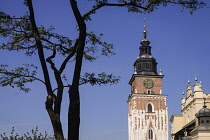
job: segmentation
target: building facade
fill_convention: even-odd
[[[210,94],[206,94],[202,89],[202,85],[197,82],[197,78],[194,80],[196,81],[192,89],[189,81],[188,80],[188,84],[185,97],[183,93],[183,96],[181,100],[182,109],[181,110],[182,114],[176,115],[172,115],[170,120],[171,122],[171,132],[172,140],[210,140],[210,108],[209,110],[210,104]]]
[[[151,47],[149,46],[150,42],[147,38],[147,32],[145,26],[144,33],[144,39],[139,43],[141,44],[139,58],[138,56],[134,64],[134,73],[131,78],[129,82],[131,89],[131,93],[128,99],[128,122],[129,136],[129,140],[168,140],[168,110],[166,104],[166,95],[162,94],[162,78],[164,77],[161,71],[158,75],[157,70],[157,64],[156,59],[152,56],[151,51]]]

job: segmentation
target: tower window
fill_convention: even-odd
[[[144,51],[142,47],[141,50],[142,53]]]
[[[141,52],[146,53],[148,53],[148,49],[146,48],[141,48]]]
[[[147,112],[152,112],[152,105],[149,103],[147,106]]]
[[[149,67],[149,63],[146,63],[146,69],[147,69],[151,68]]]
[[[139,70],[141,70],[141,64],[138,64]]]
[[[148,137],[149,139],[147,140],[153,140],[153,132],[150,128],[148,132]]]
[[[147,53],[148,52],[146,47],[145,49],[145,53]]]
[[[152,92],[149,88],[147,91],[147,94],[152,94]]]

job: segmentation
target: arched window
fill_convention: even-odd
[[[153,140],[153,131],[150,129],[149,128],[148,134],[148,138],[149,140]]]
[[[148,112],[152,112],[152,105],[149,103],[147,106],[147,110]]]
[[[149,64],[150,63],[146,63],[146,69],[150,69]]]
[[[147,94],[152,94],[151,90],[149,88],[147,91]]]

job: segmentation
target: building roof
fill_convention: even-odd
[[[170,122],[172,122],[175,116],[176,117],[183,117],[183,115],[181,114],[173,114],[170,119]]]
[[[206,117],[210,117],[210,110],[208,107],[207,109],[205,105],[204,104],[203,108],[198,111],[195,115],[197,118]]]

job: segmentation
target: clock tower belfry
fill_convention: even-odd
[[[147,38],[147,31],[145,26],[143,31],[144,35],[144,39],[140,42],[141,46],[139,55],[134,63],[134,73],[131,78],[129,82],[131,89],[131,93],[128,99],[128,122],[129,136],[129,140],[168,140],[168,110],[166,104],[166,99],[167,95],[162,95],[162,80],[163,76],[161,70],[159,74],[157,72],[157,64],[156,59],[152,56],[151,51],[151,47],[149,46],[150,42]]]

